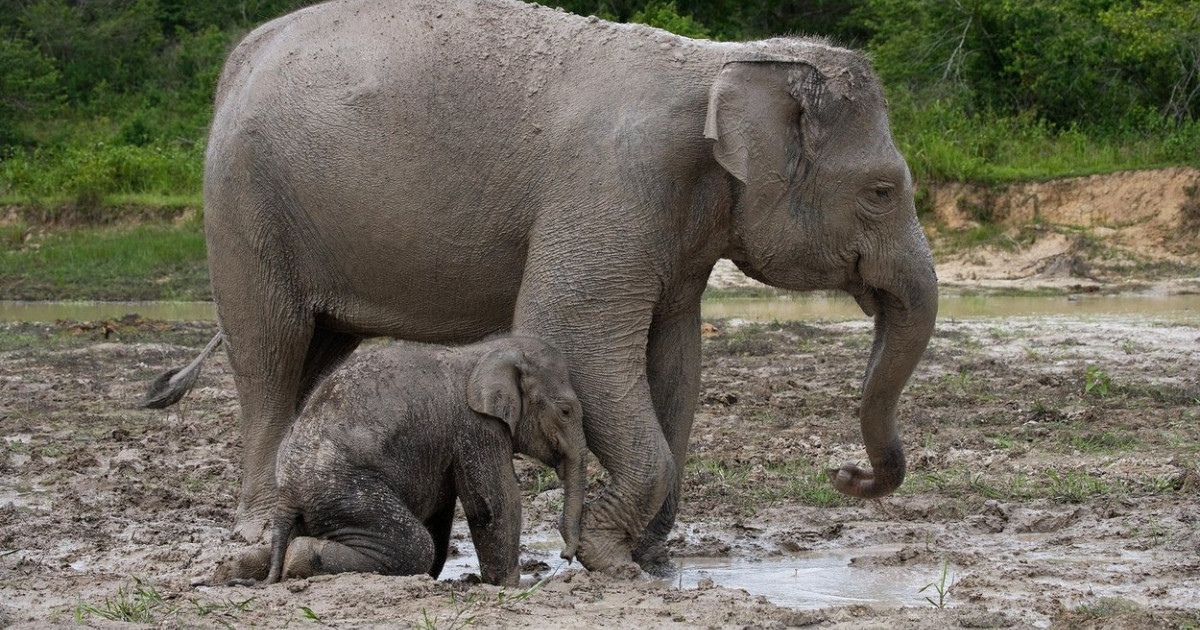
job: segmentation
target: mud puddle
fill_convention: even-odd
[[[774,604],[800,610],[814,610],[832,606],[859,605],[892,607],[926,605],[925,595],[938,596],[929,589],[921,591],[922,586],[928,583],[928,572],[902,567],[880,567],[878,561],[901,551],[902,545],[881,545],[872,547],[817,550],[764,557],[754,554],[722,558],[683,556],[675,558],[677,573],[669,578],[648,580],[657,587],[684,590],[701,589],[714,586],[742,590],[753,596],[760,596]],[[582,568],[578,563],[568,563],[557,556],[562,542],[550,535],[523,535],[522,584],[527,586],[571,568]],[[453,535],[458,553],[448,559],[438,579],[445,580],[480,573],[479,562],[462,519],[457,519]]]
[[[710,579],[712,584],[728,588],[744,590],[752,595],[764,597],[774,604],[801,610],[814,610],[832,606],[861,605],[891,607],[927,605],[923,594],[918,592],[928,575],[904,568],[860,568],[851,565],[852,558],[881,556],[898,551],[898,546],[881,546],[871,548],[815,551],[763,559],[751,558],[728,559],[683,557],[676,560],[680,568],[680,575],[670,582],[683,589],[701,588]]]

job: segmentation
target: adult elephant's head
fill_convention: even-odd
[[[893,142],[881,85],[865,59],[849,51],[813,46],[805,62],[783,61],[730,62],[723,67],[711,89],[705,136],[714,140],[715,159],[737,180],[728,256],[749,276],[774,286],[797,290],[842,289],[852,294],[865,312],[875,318],[875,338],[865,377],[861,413],[862,433],[872,467],[869,472],[850,463],[829,473],[837,490],[865,499],[887,495],[898,487],[905,475],[905,458],[896,425],[896,407],[901,392],[920,359],[931,336],[937,311],[937,283],[930,250],[916,217],[911,174]]]

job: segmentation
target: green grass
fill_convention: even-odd
[[[693,480],[721,496],[733,498],[733,503],[745,506],[754,506],[782,501],[789,501],[808,506],[821,507],[837,507],[851,504],[851,500],[835,490],[824,469],[806,460],[791,460],[783,462],[763,464],[761,470],[756,471],[756,466],[744,463],[733,463],[711,458],[694,457],[688,460],[685,476]]]
[[[1200,158],[1193,149],[1200,144],[1200,121],[1173,128],[1167,126],[1102,132],[1075,128],[1057,129],[1029,115],[1008,116],[984,113],[970,114],[959,104],[951,101],[916,97],[898,91],[891,96],[893,128],[899,147],[906,158],[916,181],[957,181],[981,183],[1001,183],[1095,174],[1178,165],[1200,165]]]
[[[120,586],[114,597],[106,597],[102,605],[81,601],[76,605],[74,613],[77,622],[81,624],[89,618],[95,616],[111,621],[147,624],[172,616],[179,610],[179,606],[168,602],[160,592],[148,581],[135,577],[135,583],[130,587]]]
[[[762,494],[766,500],[772,501],[785,500],[794,501],[806,506],[821,507],[839,507],[852,504],[850,499],[835,489],[825,471],[803,462],[788,462],[780,466],[767,466],[768,474],[783,476],[786,480],[781,487],[769,487],[764,489]]]
[[[984,470],[972,470],[962,466],[952,466],[929,470],[912,470],[898,491],[899,495],[935,494],[972,503],[980,503],[990,498],[1007,502],[1019,502],[1043,499],[1062,504],[1080,504],[1095,500],[1117,499],[1133,496],[1176,496],[1185,491],[1177,478],[1140,475],[1135,477],[1093,476],[1084,471],[1045,469],[1037,471],[1007,474]]]
[[[1138,443],[1137,437],[1128,434],[1108,432],[1090,433],[1071,436],[1067,439],[1067,443],[1073,448],[1083,452],[1102,453],[1109,453],[1134,450]]]
[[[0,235],[0,299],[113,300],[206,300],[211,298],[203,230],[199,221],[187,221],[179,225],[159,223],[93,228],[73,228],[36,233],[21,238],[11,226]]]

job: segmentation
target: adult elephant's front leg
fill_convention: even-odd
[[[634,559],[649,573],[660,576],[669,575],[673,569],[665,543],[674,525],[679,508],[681,483],[685,468],[688,443],[699,393],[701,352],[699,299],[694,306],[670,316],[656,317],[650,329],[647,352],[649,386],[655,410],[673,457],[675,473],[669,487],[669,492],[657,514],[647,527],[634,553]]]
[[[659,510],[676,476],[670,450],[654,411],[646,373],[646,341],[651,321],[650,301],[597,300],[595,292],[586,300],[576,287],[565,287],[551,299],[544,299],[546,286],[539,285],[538,295],[522,294],[525,301],[518,309],[513,328],[538,334],[568,357],[572,383],[582,405],[587,444],[611,477],[603,494],[584,508],[578,558],[590,570],[601,570],[632,560],[633,550],[650,520]]]

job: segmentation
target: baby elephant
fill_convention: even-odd
[[[564,512],[559,526],[566,545],[560,556],[573,559],[578,544],[585,479],[585,445],[580,404],[570,384],[567,363],[555,349],[532,337],[506,336],[461,348],[400,343],[360,355],[331,375],[317,389],[279,447],[277,467],[279,489],[267,580],[352,571],[397,575],[427,573],[436,578],[446,561],[456,498],[461,499],[480,562],[482,579],[491,584],[517,585],[519,537],[522,525],[519,488],[511,459],[515,450],[555,468],[564,488]]]

